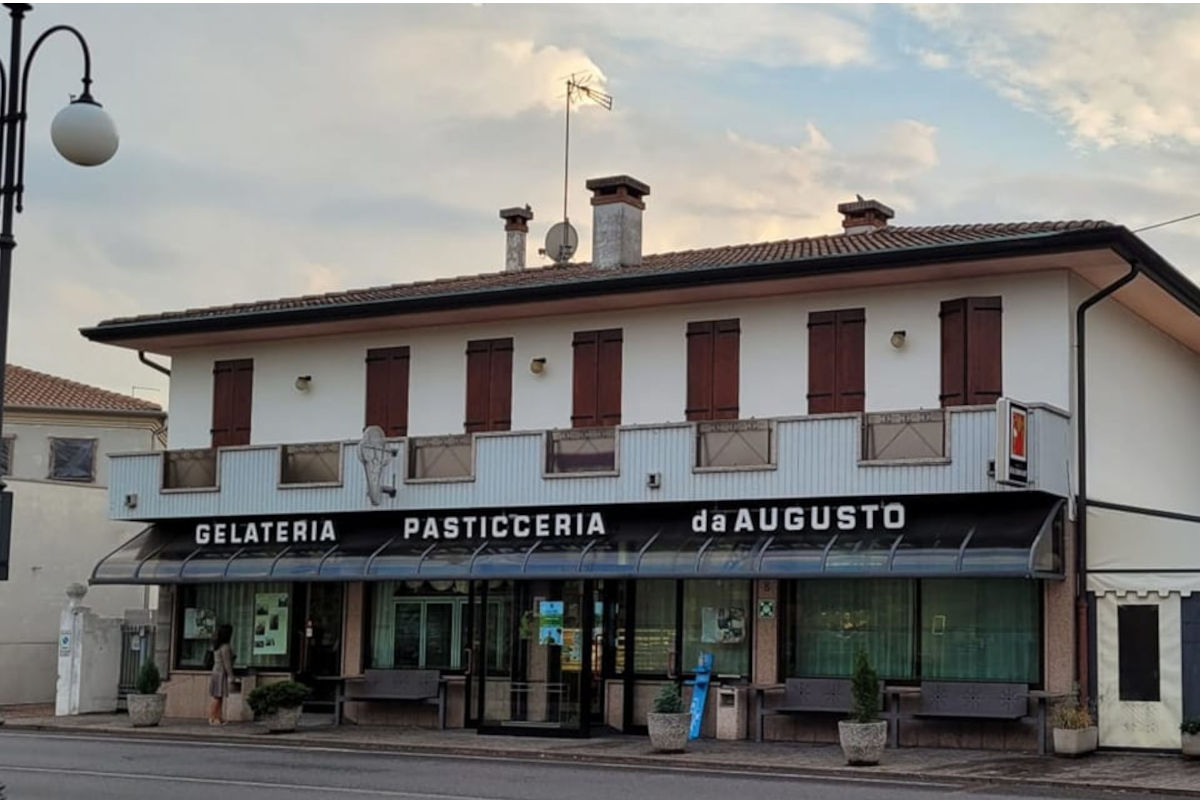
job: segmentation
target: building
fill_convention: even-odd
[[[449,724],[578,735],[597,725],[636,730],[660,684],[689,674],[703,652],[713,653],[716,676],[731,685],[770,685],[787,677],[846,676],[861,646],[908,710],[923,679],[1013,683],[1039,694],[1066,695],[1078,680],[1098,702],[1106,745],[1178,746],[1178,718],[1197,714],[1194,581],[1200,580],[1200,552],[1186,528],[1198,519],[1192,399],[1200,395],[1200,291],[1127,229],[1100,221],[894,227],[892,210],[872,199],[841,204],[844,230],[838,235],[644,256],[640,247],[648,185],[620,175],[593,181],[593,262],[525,269],[528,208],[504,209],[506,269],[470,277],[112,320],[83,331],[91,340],[172,357],[170,451],[114,456],[110,514],[149,527],[95,567],[93,583],[161,585],[164,615],[172,620],[168,714],[202,714],[204,641],[215,622],[230,621],[247,680],[408,668],[440,669],[449,686]],[[1032,724],[905,722],[902,742],[1030,747]],[[830,738],[832,721],[770,717],[768,738]],[[404,711],[362,703],[349,711],[360,723],[398,718]],[[1086,421],[1076,378],[1084,343],[1078,320],[1086,322]],[[1126,719],[1153,720],[1155,735],[1128,736]]]
[[[0,554],[0,567],[7,566],[8,578],[0,583],[0,665],[0,705],[54,702],[58,649],[59,614],[66,602],[65,588],[72,583],[86,583],[96,562],[140,530],[136,524],[109,520],[107,490],[109,484],[108,453],[155,452],[163,445],[165,415],[157,404],[8,364],[5,379],[5,400],[0,469],[15,501],[10,548]],[[148,607],[146,586],[102,586],[88,594],[88,605],[101,614],[120,617],[126,609]]]

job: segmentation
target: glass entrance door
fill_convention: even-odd
[[[549,734],[586,735],[592,714],[592,660],[595,601],[591,581],[544,581],[494,582],[485,588],[486,612],[483,616],[481,643],[485,658],[476,671],[482,679],[480,703],[481,730],[510,733],[525,731]]]
[[[307,591],[302,645],[301,674],[313,690],[310,701],[317,704],[333,702],[335,683],[316,679],[341,675],[342,670],[341,652],[344,606],[344,585],[340,583],[329,583],[321,582],[308,584]]]

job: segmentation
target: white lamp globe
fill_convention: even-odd
[[[51,125],[51,139],[58,152],[69,161],[81,166],[96,166],[107,162],[118,149],[119,139],[115,124],[100,105],[89,99],[79,99],[73,101],[56,115]]]

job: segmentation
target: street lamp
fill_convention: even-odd
[[[50,27],[36,39],[23,63],[21,35],[24,17],[33,7],[29,4],[5,4],[11,18],[10,57],[6,68],[0,63],[0,141],[3,157],[0,179],[0,431],[2,427],[12,253],[16,245],[12,230],[14,214],[23,211],[25,139],[29,70],[40,47],[51,36],[60,32],[72,33],[81,47],[84,63],[81,94],[56,115],[51,126],[51,139],[58,152],[69,161],[82,166],[96,166],[107,162],[118,149],[118,134],[111,119],[91,94],[91,60],[87,43],[79,31],[67,24]],[[11,535],[12,497],[0,478],[0,580],[7,580],[9,547]]]

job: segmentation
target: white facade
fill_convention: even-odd
[[[9,580],[0,583],[0,680],[0,705],[54,701],[60,612],[66,602],[65,588],[72,583],[86,583],[96,562],[140,530],[141,525],[109,521],[107,498],[107,452],[155,450],[158,419],[43,413],[35,416],[11,411],[5,415],[4,434],[15,437],[12,475],[4,478],[14,497]],[[97,439],[97,480],[91,483],[47,481],[49,437]],[[153,599],[144,587],[103,586],[88,593],[88,607],[102,616],[121,617],[126,609],[143,608]]]
[[[892,288],[785,296],[781,298],[672,306],[612,313],[535,318],[484,325],[403,330],[377,334],[314,338],[184,350],[172,353],[170,448],[209,447],[214,360],[254,358],[254,390],[251,432],[252,445],[353,439],[360,436],[365,404],[364,354],[368,348],[407,345],[411,348],[409,419],[410,436],[462,433],[466,385],[465,350],[467,340],[506,337],[514,339],[512,430],[532,430],[570,427],[572,377],[572,334],[579,330],[623,328],[622,424],[631,425],[684,421],[686,382],[686,328],[688,321],[740,318],[740,417],[757,418],[803,415],[807,410],[807,321],[809,312],[860,307],[866,310],[866,403],[868,411],[940,408],[940,302],[964,296],[999,295],[1003,298],[1003,380],[1005,395],[1065,408],[1070,405],[1071,348],[1067,274],[1061,272],[907,285]],[[527,369],[532,358],[546,358],[546,371],[536,376]],[[894,330],[906,330],[905,347],[896,350],[889,342]],[[300,393],[293,385],[299,375],[312,375],[310,390]]]

